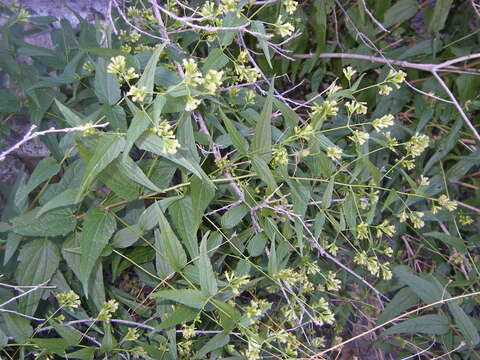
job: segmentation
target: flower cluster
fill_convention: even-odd
[[[370,138],[369,134],[365,132],[357,130],[354,130],[349,138],[350,139],[357,144],[362,145]]]
[[[290,15],[291,15],[296,11],[298,4],[296,1],[292,0],[285,0],[283,3],[283,4],[285,7],[286,12]]]
[[[327,147],[327,151],[326,153],[328,157],[335,161],[340,160],[343,154],[343,152],[341,148],[337,146],[329,146],[331,147]]]
[[[138,329],[134,328],[129,328],[122,341],[122,342],[129,341],[135,341],[139,339]]]
[[[182,147],[176,138],[171,125],[167,121],[163,121],[151,130],[158,135],[162,140],[163,146],[162,151],[168,154],[172,154],[172,155],[177,153],[177,149]]]
[[[209,70],[205,76],[204,85],[204,87],[208,90],[210,94],[214,94],[219,87],[221,86],[222,82],[222,78],[224,75],[224,71],[210,70]]]
[[[343,69],[343,73],[346,79],[350,82],[353,77],[356,73],[357,71],[352,68],[351,66],[347,66],[347,67]]]
[[[379,118],[373,119],[372,124],[373,128],[377,131],[381,131],[383,129],[393,126],[394,122],[394,116],[390,114],[388,114]]]
[[[321,297],[313,306],[315,309],[315,319],[319,324],[321,326],[324,324],[334,325],[335,319],[334,314],[325,298]]]
[[[118,302],[112,299],[104,303],[97,317],[98,320],[107,321],[111,319],[113,313],[117,311],[119,306]]]
[[[276,167],[280,165],[284,165],[288,164],[288,153],[285,147],[283,146],[277,146],[273,148],[272,153],[272,158],[271,163],[273,167]]]
[[[133,84],[127,94],[127,96],[131,96],[133,102],[139,102],[139,103],[143,102],[145,98],[148,94],[145,86],[138,87],[134,85]]]
[[[71,310],[78,308],[81,304],[79,296],[73,291],[68,291],[70,292],[63,293],[59,293],[55,295],[60,306],[68,309]]]
[[[249,305],[245,308],[245,315],[247,319],[251,321],[255,321],[259,319],[271,306],[271,304],[264,300],[252,300]]]
[[[279,35],[283,37],[287,37],[291,35],[295,30],[294,26],[290,23],[288,21],[283,23],[282,16],[279,16],[279,17],[276,23],[274,24]]]
[[[112,58],[107,68],[107,72],[117,75],[118,80],[121,82],[125,82],[129,83],[130,81],[139,77],[139,76],[135,71],[133,67],[126,69],[126,60],[124,56],[118,56]]]
[[[379,262],[378,258],[375,256],[368,256],[367,252],[363,250],[359,251],[361,252],[357,252],[353,259],[356,264],[363,266],[374,276],[378,276],[381,275],[384,280],[388,280],[392,278],[392,274],[390,269],[387,264]]]
[[[333,100],[327,100],[320,104],[314,104],[312,107],[312,111],[311,116],[315,116],[316,115],[321,117],[328,116],[336,116],[338,113],[339,108],[338,110],[337,102]]]
[[[423,228],[425,224],[424,220],[422,218],[424,217],[424,213],[420,211],[413,211],[407,214],[404,210],[400,215],[399,218],[400,222],[405,222],[408,218],[412,223],[413,227],[417,229]]]
[[[366,107],[366,102],[357,102],[356,100],[352,100],[345,103],[345,108],[346,108],[349,115],[350,116],[354,115],[355,114],[366,114],[368,110],[367,105]]]
[[[245,285],[250,281],[250,278],[247,276],[236,277],[234,272],[226,272],[225,275],[233,294],[235,297],[240,295],[241,291],[241,288]]]
[[[455,201],[451,200],[444,194],[443,194],[439,196],[437,200],[440,205],[450,212],[456,210],[457,206],[457,204]]]

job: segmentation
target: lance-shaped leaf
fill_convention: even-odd
[[[55,98],[55,102],[60,111],[64,117],[66,122],[71,126],[74,127],[78,126],[82,124],[82,119],[67,107],[61,103],[56,99]]]
[[[161,232],[161,236],[163,244],[165,251],[165,257],[175,271],[179,271],[186,265],[187,261],[187,257],[185,252],[181,244],[163,213],[160,210],[159,215],[159,225]]]
[[[266,99],[259,118],[256,125],[255,132],[252,142],[252,150],[263,157],[267,161],[271,158],[272,136],[271,124],[272,114],[273,90],[274,88],[273,81],[272,81],[269,92]]]
[[[136,143],[139,148],[143,150],[149,151],[161,156],[186,169],[210,184],[214,187],[213,183],[205,173],[197,162],[196,163],[189,151],[185,149],[178,149],[177,153],[171,154],[166,153],[163,149],[163,143],[160,137],[154,134],[150,133],[146,133],[139,138]]]
[[[149,102],[151,100],[152,96],[155,74],[156,67],[161,53],[165,45],[163,44],[156,48],[148,62],[146,66],[142,75],[136,85],[138,87],[145,87],[148,94],[145,99],[146,102]]]
[[[99,208],[94,207],[86,214],[83,226],[83,230],[80,236],[80,244],[81,252],[80,267],[82,271],[80,281],[81,279],[85,294],[88,298],[88,282],[93,268],[116,228],[116,221],[112,214]]]
[[[93,156],[88,163],[87,168],[78,193],[76,200],[80,200],[83,194],[93,182],[97,175],[108,166],[111,162],[117,158],[123,149],[125,141],[122,137],[112,136],[105,136],[104,141],[100,143],[99,148],[95,152]]]
[[[162,290],[152,294],[150,297],[155,298],[159,298],[172,301],[178,303],[197,309],[203,309],[208,300],[200,291],[191,289],[183,289],[179,290],[175,289],[173,290]]]
[[[200,252],[198,264],[199,275],[200,281],[200,285],[202,292],[205,296],[215,296],[218,290],[216,278],[209,258],[207,252],[207,247],[206,243],[208,238],[209,233],[206,233],[203,238],[200,245]]]
[[[37,216],[40,209],[38,208],[33,209],[10,220],[13,232],[25,236],[40,236],[44,237],[53,236],[61,236],[66,235],[74,230],[76,225],[76,220],[71,211],[67,209],[56,209],[43,214],[42,216]]]
[[[18,284],[25,285],[38,285],[44,283],[50,279],[57,269],[60,259],[59,252],[56,246],[50,241],[45,238],[40,240],[35,240],[25,245],[20,252],[19,259],[19,265],[17,269],[16,279]],[[45,290],[39,289],[20,298],[19,303],[19,310],[23,313],[30,315],[34,314],[44,291]]]

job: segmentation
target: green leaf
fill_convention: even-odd
[[[247,247],[249,254],[254,257],[259,256],[262,254],[265,249],[265,248],[267,241],[265,235],[262,233],[258,233],[253,236],[249,241]]]
[[[266,184],[268,188],[268,193],[272,193],[277,189],[277,184],[274,177],[272,172],[267,163],[264,159],[258,155],[254,155],[251,159],[253,167],[258,175]]]
[[[75,275],[77,279],[82,279],[81,256],[81,251],[80,242],[81,234],[76,233],[65,240],[62,249],[62,256],[65,260],[69,268]],[[92,271],[92,275],[90,277],[88,294],[99,312],[105,301],[105,290],[103,278],[103,267],[101,261],[98,260],[95,265]]]
[[[18,258],[19,262],[16,273],[16,279],[18,284],[25,285],[38,285],[49,281],[57,269],[59,264],[60,258],[58,249],[53,243],[46,239],[41,239],[30,242],[22,247]],[[45,290],[39,289],[19,299],[19,310],[28,315],[33,315]]]
[[[447,316],[441,315],[424,315],[413,319],[409,319],[402,322],[394,325],[382,333],[383,337],[384,336],[395,334],[401,334],[405,333],[410,334],[419,334],[442,335],[448,333],[449,329],[449,320]]]
[[[154,232],[155,244],[156,251],[155,252],[155,264],[157,275],[163,278],[167,278],[173,275],[175,272],[172,266],[168,260],[166,256],[166,242],[161,235],[159,230],[155,228]]]
[[[162,44],[157,46],[157,47],[153,53],[146,66],[142,75],[136,85],[138,87],[145,87],[148,94],[145,98],[145,102],[150,102],[152,98],[155,74],[156,67],[161,53],[166,45]]]
[[[79,350],[66,354],[68,357],[68,359],[74,359],[89,360],[93,360],[95,352],[98,350],[98,347],[86,347]]]
[[[232,143],[235,148],[240,154],[245,155],[248,153],[249,146],[248,142],[245,138],[236,128],[228,117],[224,113],[219,107],[218,109],[219,111],[228,133],[232,141]]]
[[[410,287],[413,292],[427,304],[433,303],[437,301],[441,298],[442,294],[441,292],[439,293],[434,284],[415,275],[413,275],[408,267],[401,265],[393,268],[393,273],[403,282]]]
[[[272,116],[273,93],[274,87],[274,81],[272,80],[268,94],[261,112],[260,117],[257,121],[255,129],[255,133],[252,142],[252,146],[251,150],[257,154],[262,156],[264,160],[269,161],[271,156],[272,138],[272,128],[271,130]]]
[[[78,189],[76,188],[70,188],[62,192],[52,198],[39,209],[36,216],[37,218],[45,213],[54,209],[76,204],[81,201],[81,199],[77,201]]]
[[[124,157],[127,157],[136,140],[148,129],[148,127],[152,125],[151,121],[148,114],[144,111],[140,111],[135,113],[135,114],[128,129],[126,138],[125,142],[125,146],[123,150],[124,152]]]
[[[252,30],[264,35],[264,37],[257,37],[258,42],[262,49],[266,59],[271,69],[273,69],[271,62],[269,48],[268,43],[266,39],[266,33],[265,28],[262,22],[257,20],[256,20],[252,22],[251,27],[252,25]]]
[[[157,135],[153,134],[145,134],[139,138],[136,143],[139,148],[143,150],[149,151],[161,156],[188,170],[197,176],[203,179],[213,186],[213,184],[209,178],[198,164],[193,160],[191,155],[187,152],[179,149],[176,154],[168,154],[163,151],[163,144],[161,139]]]
[[[60,336],[65,340],[68,345],[69,346],[73,346],[78,345],[81,340],[83,337],[83,335],[81,331],[75,329],[75,328],[63,326],[58,323],[54,321],[51,321],[51,325]]]
[[[215,188],[211,186],[211,184],[204,181],[200,178],[196,177],[192,177],[191,182],[190,190],[192,201],[192,216],[194,220],[195,229],[198,229],[203,217],[205,211],[210,204],[215,195]]]
[[[400,0],[388,9],[385,14],[383,24],[387,28],[391,26],[405,21],[412,17],[417,13],[418,9],[418,5],[416,1],[412,0]]]
[[[18,343],[25,343],[30,337],[33,333],[33,329],[30,325],[28,320],[22,317],[11,314],[5,313],[1,313],[5,324],[5,328],[8,329],[9,335],[15,338]]]
[[[111,73],[107,73],[107,64],[104,58],[99,57],[95,65],[95,70],[94,91],[99,100],[101,104],[106,104],[115,105],[119,101],[121,97],[120,86],[116,75]]]
[[[328,209],[330,206],[332,201],[332,197],[334,186],[334,177],[331,177],[328,183],[322,198],[322,207],[326,209]]]
[[[120,158],[115,160],[115,164],[119,170],[121,172],[127,177],[149,190],[157,192],[161,192],[163,190],[158,187],[146,176],[141,168],[128,156],[123,156]]]
[[[460,330],[466,341],[469,346],[475,346],[480,343],[480,337],[477,328],[470,317],[469,317],[456,301],[448,301],[447,304],[450,311],[451,312],[456,324]],[[443,298],[451,298],[452,296],[438,280],[430,274],[430,278],[433,284],[436,288],[438,293],[442,292],[441,293]]]
[[[55,98],[55,102],[60,111],[64,117],[66,122],[71,126],[74,127],[82,125],[82,119],[67,107],[61,103],[56,99]]]
[[[208,255],[207,254],[207,241],[209,233],[207,232],[203,237],[200,246],[200,251],[198,263],[198,268],[200,280],[200,285],[202,292],[205,296],[213,296],[217,294],[218,290],[216,277],[214,272]]]
[[[219,333],[214,336],[206,343],[201,347],[195,355],[195,359],[202,358],[206,355],[206,354],[215,350],[221,348],[229,343],[230,338],[228,334],[224,334],[224,332],[220,333]]]
[[[237,326],[241,318],[241,314],[234,306],[222,301],[217,300],[213,299],[212,302],[216,309],[219,315],[220,319],[220,323],[226,332],[230,331]]]
[[[202,71],[205,73],[209,71],[210,70],[220,70],[225,67],[228,63],[229,62],[229,58],[224,54],[222,49],[219,48],[209,49],[209,54],[204,63],[202,67]]]
[[[172,267],[176,271],[180,271],[187,263],[187,257],[185,252],[181,244],[173,231],[164,214],[160,210],[159,215],[159,225],[161,232],[161,237],[164,245],[165,251],[165,256],[168,261]]]
[[[289,127],[293,129],[296,126],[300,123],[301,119],[296,112],[286,105],[280,100],[276,98],[273,98],[273,103],[275,106],[282,114],[288,124]]]
[[[242,204],[243,205],[236,206],[230,209],[223,214],[221,218],[221,222],[222,228],[227,229],[231,229],[238,225],[248,213],[249,211],[248,207]]]
[[[38,163],[24,188],[19,191],[15,194],[15,204],[20,207],[20,206],[27,198],[29,193],[33,191],[38,185],[54,176],[56,174],[57,174],[61,167],[54,158],[50,157],[42,160]]]
[[[0,328],[0,349],[3,349],[8,343],[8,338],[2,330]]]
[[[113,234],[116,228],[116,220],[113,215],[108,212],[96,207],[93,207],[87,213],[83,225],[83,230],[80,236],[81,256],[80,261],[81,275],[80,279],[84,290],[85,296],[88,297],[88,287],[90,276],[97,260]]]
[[[450,11],[453,0],[436,0],[433,14],[429,23],[428,30],[431,33],[437,33],[441,31],[444,27]],[[472,6],[476,6],[473,3]]]
[[[192,308],[199,309],[203,309],[208,300],[201,292],[197,290],[187,289],[183,289],[179,290],[175,289],[176,290],[162,290],[154,293],[149,297],[155,298],[159,298],[168,300],[188,306]]]
[[[95,152],[92,158],[89,160],[76,200],[80,200],[84,193],[92,183],[97,175],[109,165],[114,160],[119,156],[124,147],[124,141],[123,137],[111,136],[105,136],[105,139],[100,144],[99,148]]]
[[[62,236],[66,235],[74,230],[76,225],[76,220],[72,212],[66,209],[58,209],[47,212],[42,215],[37,217],[39,209],[39,208],[29,211],[10,220],[12,231],[20,235],[27,236],[49,237],[50,236]]]
[[[4,89],[0,89],[0,113],[15,113],[19,111],[21,107],[21,104],[17,96],[11,91]]]
[[[172,313],[163,321],[155,328],[158,330],[172,328],[178,324],[184,323],[190,321],[194,319],[199,315],[199,311],[182,305],[178,305]]]
[[[424,233],[423,235],[428,237],[432,237],[441,241],[451,246],[455,249],[459,251],[460,253],[464,254],[467,252],[467,248],[462,239],[446,234],[438,232],[427,232],[429,233]]]
[[[64,355],[65,351],[65,350],[68,346],[68,344],[64,339],[60,338],[34,338],[33,337],[32,342],[38,344],[41,348],[46,349],[50,352],[55,354],[58,355]]]
[[[387,305],[380,315],[377,321],[377,325],[382,324],[394,318],[402,313],[406,311],[417,303],[419,299],[413,291],[408,287],[404,287],[399,291]]]

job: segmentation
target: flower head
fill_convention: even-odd
[[[400,71],[396,71],[391,69],[388,74],[385,80],[387,82],[389,82],[393,84],[397,89],[400,88],[400,84],[403,83],[406,77],[406,73],[401,70]]]
[[[107,72],[110,73],[116,74],[120,74],[124,72],[126,68],[126,60],[124,56],[116,56],[118,57],[113,57],[107,68]]]
[[[394,116],[390,114],[388,114],[378,118],[377,118],[372,121],[372,125],[373,127],[376,131],[380,131],[382,129],[388,128],[394,124]]]
[[[291,15],[295,12],[298,5],[298,4],[296,1],[292,0],[285,0],[283,4],[284,4],[286,12]]]
[[[184,59],[182,63],[184,68],[184,78],[185,84],[191,86],[195,86],[203,83],[204,79],[203,80],[202,75],[198,70],[198,66],[194,59],[192,58],[188,58],[190,59]]]
[[[350,139],[354,142],[360,145],[362,145],[369,139],[369,135],[368,133],[356,130],[354,130],[351,137],[350,135],[349,138]]]
[[[57,301],[58,301],[60,306],[68,309],[71,310],[78,308],[80,304],[80,299],[78,295],[73,291],[68,291],[70,292],[56,294]]]
[[[278,32],[282,37],[287,37],[291,35],[294,31],[295,29],[293,25],[291,23],[287,22],[282,22],[282,16],[279,16],[279,17],[275,25]]]
[[[331,146],[327,148],[327,156],[331,158],[333,160],[340,160],[342,156],[343,152],[341,148],[337,146]]]
[[[134,86],[136,85],[132,85],[127,95],[132,97],[132,101],[137,102],[143,102],[147,94],[146,88],[145,86],[139,87]]]
[[[222,83],[222,78],[224,74],[224,71],[210,70],[209,70],[205,76],[204,87],[212,94],[214,94],[217,89]]]
[[[392,90],[393,89],[389,86],[385,84],[381,84],[383,85],[379,85],[379,94],[384,96],[388,96]]]
[[[343,69],[343,73],[347,80],[350,82],[353,77],[356,73],[357,71],[350,66],[347,66],[347,67]]]
[[[409,155],[413,157],[417,157],[422,154],[424,150],[428,147],[429,143],[429,137],[423,134],[415,134],[405,145],[406,149]]]

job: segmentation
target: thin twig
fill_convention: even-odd
[[[18,295],[13,297],[1,304],[0,305],[0,309],[11,303],[16,300],[29,294],[39,289],[41,289],[45,288],[45,285],[51,280],[48,280],[40,284],[36,285],[30,289]]]
[[[480,142],[480,135],[467,116],[458,102],[454,95],[444,81],[438,74],[436,71],[432,71],[433,75],[443,88],[446,92],[452,101],[458,112],[459,112],[465,123],[470,129],[473,133],[476,139]]]
[[[34,321],[40,322],[45,321],[45,319],[39,318],[38,318],[21,313],[19,313],[19,312],[7,309],[0,309],[0,313],[10,313],[14,315],[18,316]]]
[[[35,138],[41,136],[51,133],[66,133],[78,131],[84,131],[88,129],[97,128],[102,128],[108,126],[109,122],[95,125],[93,124],[80,126],[71,128],[57,129],[53,127],[47,130],[37,132],[33,132],[37,126],[33,124],[21,140],[11,147],[0,154],[0,161],[3,161],[7,155],[18,149],[22,145]]]

